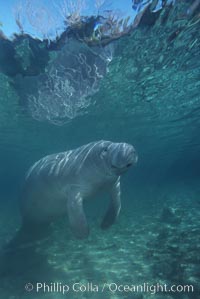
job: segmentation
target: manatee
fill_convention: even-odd
[[[93,197],[101,191],[109,192],[110,196],[110,204],[101,224],[101,229],[107,229],[114,223],[118,216],[121,208],[120,191],[120,176],[127,171],[129,167],[137,162],[138,156],[133,146],[126,143],[116,143],[101,140],[87,144],[76,149],[46,156],[35,163],[26,174],[24,187],[21,200],[21,212],[23,221],[23,225],[28,227],[33,226],[42,227],[45,223],[49,223],[67,213],[71,230],[77,238],[86,238],[89,233],[89,229],[83,207],[84,200]]]

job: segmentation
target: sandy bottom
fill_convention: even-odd
[[[64,220],[54,225],[51,235],[46,239],[28,247],[9,252],[2,252],[0,258],[0,298],[5,299],[46,298],[51,299],[72,298],[92,298],[115,299],[119,298],[130,299],[145,299],[149,298],[168,299],[176,298],[187,299],[200,299],[200,205],[198,201],[185,201],[184,206],[181,199],[173,199],[166,203],[154,215],[146,212],[135,220],[131,217],[130,213],[122,214],[117,224],[107,231],[101,231],[97,226],[97,222],[90,222],[91,230],[89,240],[79,241],[73,238],[67,227],[67,222]],[[10,216],[10,203],[1,207],[1,233],[0,238],[1,244],[12,235],[19,225],[19,217],[14,214]],[[181,291],[181,286],[177,292],[163,292],[162,288],[166,283],[168,289],[173,285],[193,285],[193,292]],[[29,291],[24,286],[29,283],[27,287]],[[137,285],[140,285],[137,292]]]

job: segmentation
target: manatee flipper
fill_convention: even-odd
[[[101,228],[103,229],[107,229],[108,228],[114,223],[118,216],[121,208],[120,187],[120,178],[118,178],[118,179],[112,188],[111,193],[111,201],[109,205],[108,209],[105,215],[101,224]]]
[[[67,208],[69,223],[72,231],[77,238],[81,239],[86,238],[89,234],[89,230],[85,214],[83,208],[83,200],[79,192],[72,197],[72,194],[68,199],[67,204]]]

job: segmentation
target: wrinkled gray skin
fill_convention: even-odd
[[[88,225],[83,208],[83,200],[92,197],[100,191],[104,190],[109,192],[111,197],[110,205],[100,227],[105,229],[112,225],[115,221],[120,211],[121,204],[120,197],[120,175],[126,172],[129,167],[137,162],[137,155],[133,146],[125,143],[115,143],[108,141],[99,141],[87,144],[74,150],[46,156],[34,164],[27,173],[25,185],[21,202],[21,210],[24,224],[39,224],[48,223],[62,215],[68,214],[69,222],[71,228],[76,237],[81,238],[87,237],[89,233]]]

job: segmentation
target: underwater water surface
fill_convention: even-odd
[[[143,21],[134,31],[104,46],[100,44],[92,47],[72,37],[59,49],[46,50],[44,42],[38,44],[27,35],[12,42],[15,50],[15,56],[7,50],[11,45],[4,40],[0,40],[0,183],[0,243],[1,247],[14,237],[20,226],[21,220],[18,203],[26,172],[31,165],[46,155],[73,149],[93,141],[108,140],[115,142],[126,142],[134,145],[138,154],[138,163],[123,176],[121,182],[121,193],[122,207],[119,217],[114,225],[107,230],[101,230],[100,223],[108,202],[106,194],[84,204],[90,228],[89,239],[77,240],[70,231],[67,219],[61,219],[52,224],[52,232],[48,237],[31,246],[0,252],[0,298],[5,299],[46,298],[50,299],[71,298],[109,298],[144,299],[148,298],[169,299],[198,299],[200,295],[200,94],[200,25],[199,13],[190,18],[180,18],[187,3],[183,1],[169,9],[163,9],[153,24]],[[153,285],[180,286],[179,290],[166,292],[153,289],[134,292],[131,285]],[[14,64],[12,57],[20,57],[20,67]],[[130,286],[128,291],[114,288],[126,285]],[[188,291],[180,287],[187,285],[194,287]],[[37,292],[36,286],[38,282],[43,284]],[[44,290],[44,283],[50,287]],[[66,284],[66,292],[62,292]]]

